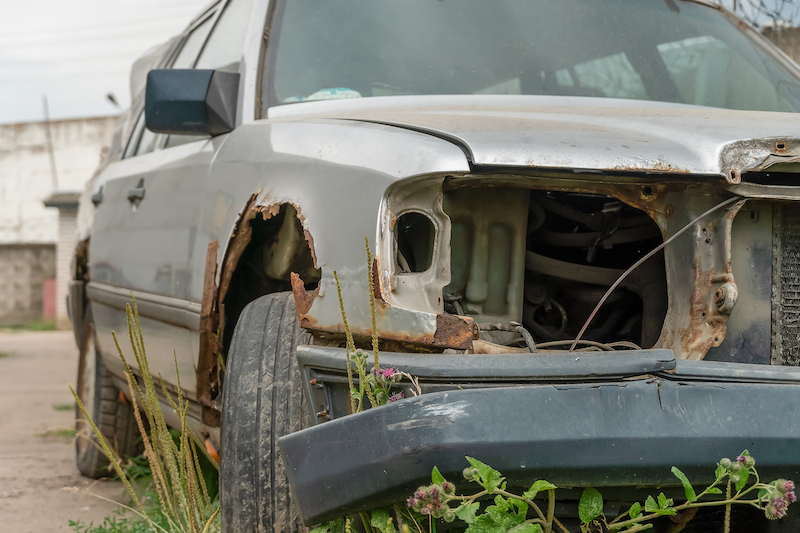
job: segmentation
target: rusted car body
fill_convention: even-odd
[[[672,463],[693,472],[720,454],[734,455],[746,446],[765,466],[795,473],[800,467],[800,414],[795,407],[800,383],[800,196],[796,184],[800,152],[800,118],[794,109],[799,68],[722,8],[695,1],[645,2],[655,10],[712,17],[760,50],[783,76],[773,91],[785,109],[769,103],[739,110],[675,101],[585,94],[409,94],[386,84],[373,84],[373,97],[273,99],[268,78],[281,41],[276,21],[289,20],[279,2],[251,1],[238,63],[227,70],[239,74],[235,128],[221,135],[172,143],[175,134],[156,136],[147,152],[140,92],[108,161],[88,185],[80,208],[81,234],[70,301],[75,325],[90,307],[92,330],[75,329],[80,344],[91,334],[104,363],[122,386],[122,371],[110,332],[125,332],[125,305],[135,294],[153,375],[163,375],[169,390],[176,392],[174,352],[194,430],[219,448],[225,360],[241,309],[261,295],[293,290],[300,325],[313,337],[297,349],[312,427],[283,438],[282,446],[301,515],[308,524],[394,499],[419,482],[434,464],[453,475],[464,454],[485,453],[489,462],[520,482],[544,472],[560,485],[650,486],[670,483],[662,475]],[[372,333],[367,278],[373,278],[381,359],[421,378],[422,396],[354,415],[348,413],[343,322],[333,272],[338,274],[349,325],[359,345],[367,346]],[[236,1],[211,5],[180,37],[141,62],[141,69],[170,68],[193,33]],[[705,213],[709,212],[631,274],[612,292],[574,351],[569,347],[598,301],[627,268]],[[517,332],[520,325],[536,339],[536,354]],[[528,414],[518,421],[501,413],[523,406]],[[365,261],[364,236],[376,254],[371,266]],[[392,475],[377,475],[389,463]]]

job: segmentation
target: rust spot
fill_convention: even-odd
[[[437,323],[436,330],[434,335],[433,344],[458,349],[472,350],[474,331],[474,320],[469,317],[464,317],[445,313],[437,315]]]
[[[779,154],[785,154],[787,151],[787,146],[785,142],[779,141],[777,141],[775,147],[775,152]]]
[[[291,281],[292,289],[295,299],[298,318],[302,321],[310,310],[313,303],[319,292],[319,286],[312,292],[306,291],[304,283],[298,274],[292,271],[291,276]]]
[[[713,270],[702,270],[700,266],[700,260],[696,259],[694,264],[695,278],[694,288],[690,302],[690,324],[682,330],[680,340],[681,346],[690,359],[702,359],[711,347],[719,346],[725,337],[727,328],[727,316],[723,316],[718,313],[714,305],[714,309],[709,305],[710,295],[715,293],[714,286],[721,278],[726,279],[730,277],[729,272],[720,276]]]
[[[380,282],[380,273],[379,268],[378,259],[376,256],[373,260],[372,267],[373,289],[373,295],[375,299],[380,302],[385,304],[385,300],[383,299],[382,294]]]
[[[309,247],[314,267],[315,268],[319,268],[317,257],[315,252],[314,241],[312,236],[310,232],[306,229],[307,223],[307,219],[301,212],[300,206],[292,204],[295,209],[297,213],[297,217],[301,224],[303,231],[304,237]]]
[[[226,250],[224,259],[222,264],[220,282],[217,297],[217,302],[223,302],[227,293],[231,279],[240,258],[250,241],[252,236],[252,228],[249,222],[255,218],[257,214],[261,213],[263,217],[270,218],[272,211],[270,208],[261,208],[254,205],[257,198],[257,194],[252,194],[244,208],[241,215],[234,228],[229,245]]]
[[[217,269],[217,253],[220,245],[216,240],[209,243],[207,250],[200,321],[200,342],[198,362],[196,370],[196,399],[201,405],[203,422],[213,427],[219,427],[220,414],[214,407],[214,400],[219,389],[219,376],[216,355],[222,349],[216,333],[219,323],[219,316],[216,310],[217,306],[215,281]]]
[[[477,331],[477,327],[472,318],[462,316],[446,314],[436,315],[437,327],[433,337],[423,334],[416,335],[391,331],[379,331],[381,346],[385,349],[399,351],[435,351],[447,348],[471,350],[473,340]],[[342,323],[329,326],[320,327],[317,320],[310,316],[304,315],[299,318],[301,327],[311,330],[317,335],[321,333],[344,335],[345,331]],[[357,346],[369,347],[371,340],[371,330],[358,328],[351,325],[351,332],[355,338]]]
[[[267,206],[258,206],[253,208],[262,215],[262,219],[265,221],[279,214],[281,206],[281,204],[274,204]]]
[[[219,464],[220,460],[219,454],[210,439],[206,438],[205,442],[205,446],[207,451],[212,458]]]

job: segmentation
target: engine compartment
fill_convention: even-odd
[[[443,289],[444,311],[473,318],[480,326],[482,340],[510,347],[525,347],[524,340],[513,323],[520,323],[542,347],[563,347],[574,339],[601,297],[627,268],[663,242],[660,228],[648,214],[613,197],[595,193],[534,190],[512,187],[467,187],[444,191],[443,210],[451,220],[450,259],[451,281]],[[590,324],[582,338],[604,344],[609,348],[650,348],[657,342],[668,308],[666,273],[663,253],[658,253],[635,270],[609,297]]]

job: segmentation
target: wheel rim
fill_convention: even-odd
[[[92,417],[96,419],[96,411],[95,406],[97,374],[97,357],[94,336],[90,334],[86,344],[85,352],[80,360],[79,371],[78,395],[86,410]],[[92,444],[91,440],[92,430],[82,411],[78,407],[76,415],[76,432],[78,436],[76,444],[79,455],[83,455]]]

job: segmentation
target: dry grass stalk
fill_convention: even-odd
[[[160,378],[160,386],[164,396],[181,421],[181,434],[176,444],[167,424],[159,402],[155,383],[148,364],[135,297],[132,306],[126,306],[127,322],[132,351],[141,376],[141,385],[128,363],[114,333],[112,335],[125,369],[125,374],[133,402],[134,416],[142,436],[145,449],[145,456],[150,464],[154,487],[159,499],[161,510],[169,526],[168,531],[146,517],[146,510],[111,447],[91,419],[77,394],[72,390],[76,400],[132,499],[137,514],[142,515],[155,530],[171,533],[205,533],[218,530],[219,526],[216,520],[220,508],[214,508],[200,466],[198,448],[218,467],[200,440],[187,425],[188,401],[182,395],[176,355],[174,353],[177,384],[176,400]]]

